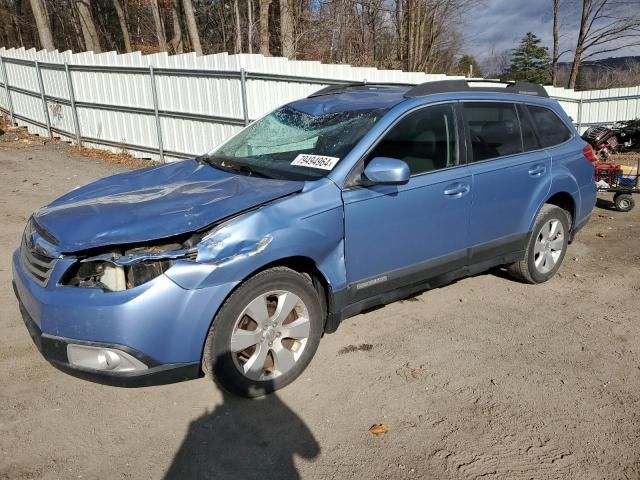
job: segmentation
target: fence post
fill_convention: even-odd
[[[67,83],[69,98],[70,103],[72,111],[72,115],[76,137],[76,142],[78,147],[82,147],[82,140],[78,117],[77,110],[75,102],[75,96],[73,84],[72,79],[70,72],[68,63],[65,61],[64,65]]]
[[[7,101],[7,105],[10,115],[11,125],[13,126],[15,125],[14,112],[13,104],[9,86],[9,82],[4,61],[2,56],[0,56],[0,67],[2,71],[3,79]]]
[[[149,69],[151,86],[153,103],[154,107],[154,111],[156,126],[158,147],[159,153],[160,161],[164,163],[164,153],[162,136],[162,132],[159,113],[158,101],[156,84],[155,79],[154,67],[150,64]]]
[[[582,91],[578,102],[577,127],[578,132],[580,133],[580,129],[582,124],[582,104],[583,106]]]
[[[240,68],[240,74],[241,92],[243,113],[244,123],[245,126],[249,125],[249,121],[248,108],[247,98],[246,83],[247,73],[244,68]]]
[[[49,137],[52,137],[52,133],[51,129],[50,118],[46,98],[41,69],[40,68],[39,63],[36,59],[34,62],[36,74],[43,106],[43,111]]]

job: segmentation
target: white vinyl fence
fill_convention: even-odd
[[[252,54],[229,55],[225,53],[202,56],[187,54],[169,56],[165,53],[146,55],[137,52],[129,54],[53,52],[0,48],[0,111],[36,135],[61,137],[79,145],[129,153],[137,157],[165,160],[194,156],[208,151],[256,118],[282,104],[310,94],[324,86],[365,80],[369,82],[418,83],[461,77],[325,64]],[[591,124],[606,123],[640,117],[640,87],[582,92],[560,88],[546,87],[551,97],[557,98],[581,131]]]

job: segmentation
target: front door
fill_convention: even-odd
[[[460,164],[458,129],[454,104],[441,104],[420,109],[405,116],[387,133],[364,161],[380,156],[401,159],[409,165],[411,177],[407,184],[399,186],[354,187],[343,192],[345,216],[345,251],[347,278],[352,301],[357,301],[403,286],[412,284],[465,265],[471,203],[471,177],[466,166]]]

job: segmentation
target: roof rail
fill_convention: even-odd
[[[415,87],[417,84],[403,83],[368,82],[364,81],[365,82],[357,82],[333,85],[325,87],[311,94],[306,98],[311,98],[319,96],[341,93],[344,93],[353,89],[363,89],[381,87],[389,87],[398,86]]]
[[[507,82],[492,80],[444,80],[440,81],[427,82],[417,85],[404,94],[405,97],[409,98],[441,93],[477,91],[509,93],[543,97],[550,97],[544,87],[538,84],[526,82]],[[505,85],[507,86],[492,86],[489,84]],[[483,85],[478,86],[471,86],[476,83]]]

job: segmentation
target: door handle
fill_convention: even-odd
[[[470,187],[466,184],[456,183],[449,186],[443,191],[444,195],[451,197],[458,198],[470,191]]]
[[[546,167],[541,165],[537,165],[528,170],[528,174],[533,177],[538,177],[542,175],[546,172]]]

